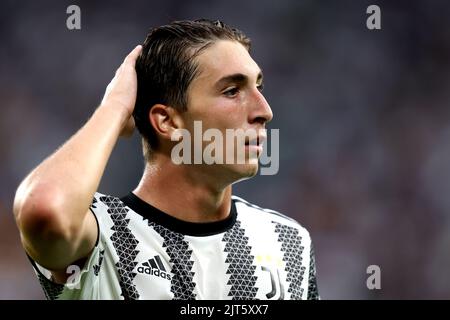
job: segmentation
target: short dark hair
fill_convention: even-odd
[[[137,129],[143,137],[145,159],[150,160],[151,150],[158,147],[158,143],[156,134],[148,119],[149,110],[155,104],[159,103],[175,108],[180,111],[187,111],[187,88],[198,73],[198,67],[195,58],[200,52],[218,40],[230,40],[239,42],[250,52],[251,40],[238,29],[233,28],[218,20],[214,21],[205,19],[191,21],[187,20],[173,22],[169,24],[151,29],[147,36],[141,53],[136,62],[137,81],[138,83],[136,104],[133,114]]]

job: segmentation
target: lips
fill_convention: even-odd
[[[247,138],[246,137],[245,144],[246,146],[251,145],[255,146],[259,146],[263,144],[267,137],[265,135],[261,135],[253,139]]]

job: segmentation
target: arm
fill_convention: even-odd
[[[133,131],[134,125],[132,114],[136,98],[137,84],[135,62],[142,49],[139,45],[126,57],[107,89],[100,105],[85,125],[62,146],[39,165],[24,179],[17,190],[14,202],[14,215],[20,232],[22,244],[29,255],[41,265],[51,270],[64,270],[67,266],[88,256],[94,247],[97,236],[97,227],[95,219],[89,208],[115,144],[120,135],[125,135]]]

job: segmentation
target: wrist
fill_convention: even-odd
[[[120,126],[120,130],[122,130],[126,125],[128,121],[132,115],[128,110],[117,104],[108,102],[104,103],[102,102],[98,108],[96,112],[100,112],[106,115],[107,118],[110,119],[111,123],[118,123]]]

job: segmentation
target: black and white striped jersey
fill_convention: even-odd
[[[318,299],[314,255],[308,231],[292,219],[277,212],[260,208],[236,196],[232,197],[231,212],[225,220],[206,223],[195,223],[183,221],[166,214],[142,200],[132,193],[122,198],[96,193],[91,209],[98,222],[99,234],[96,245],[82,269],[70,265],[67,271],[70,275],[65,285],[52,282],[49,271],[32,261],[35,271],[48,299],[174,299],[178,300],[199,299],[221,300],[230,299]]]

